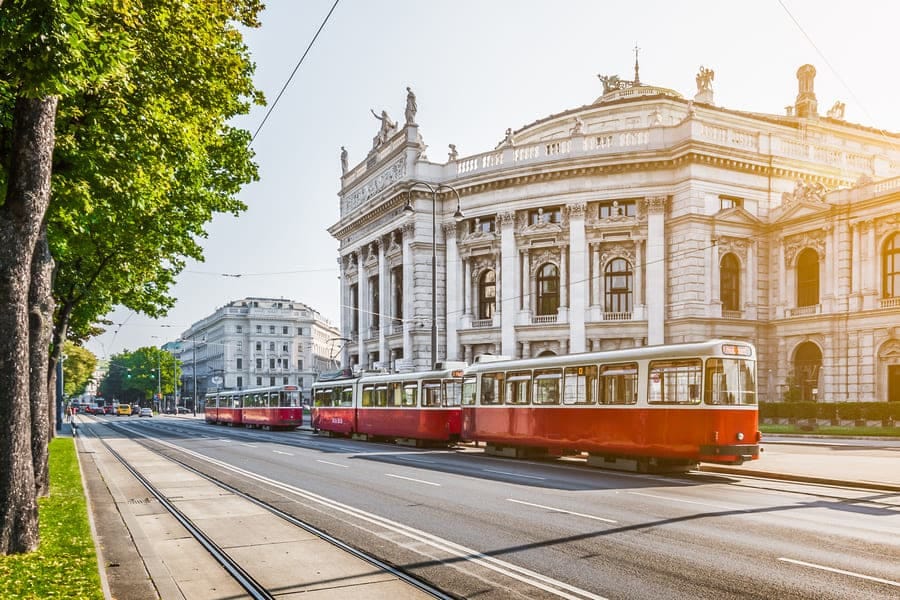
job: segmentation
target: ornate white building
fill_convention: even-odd
[[[380,366],[401,370],[426,368],[431,360],[432,297],[436,306],[437,360],[472,360],[477,354],[492,353],[519,357],[699,340],[717,336],[751,340],[760,349],[759,387],[771,401],[790,395],[822,401],[900,399],[900,135],[844,121],[843,105],[837,102],[825,117],[818,114],[813,84],[816,69],[806,64],[798,70],[799,92],[785,114],[759,114],[715,106],[709,69],[701,68],[693,101],[672,90],[603,76],[604,93],[592,103],[546,117],[512,132],[493,150],[463,158],[452,144],[447,163],[429,162],[415,116],[414,96],[403,126],[385,119],[365,161],[351,168],[343,155],[340,220],[328,230],[340,243],[342,336],[348,338],[343,365]]]
[[[180,340],[171,344],[173,355],[182,363],[181,396],[192,397],[195,386],[200,398],[212,389],[243,389],[281,385],[299,385],[303,391],[303,399],[308,401],[311,385],[322,371],[334,370],[337,366],[336,350],[340,348],[340,335],[338,330],[315,310],[300,302],[284,299],[250,297],[229,302],[183,332]]]

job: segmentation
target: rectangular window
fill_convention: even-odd
[[[528,216],[528,224],[532,226],[535,225],[553,223],[558,224],[562,222],[562,215],[560,207],[556,206],[557,207],[548,207],[535,210],[529,211]]]
[[[422,382],[423,394],[422,406],[431,407],[441,406],[442,402],[441,395],[441,386],[439,380],[427,380]]]
[[[302,371],[303,369],[303,361],[302,359],[298,359],[297,364],[297,369]]]
[[[564,372],[564,390],[563,403],[567,405],[582,404],[594,404],[595,402],[597,379],[597,367],[594,365],[579,366],[567,367]]]
[[[275,349],[275,343],[273,342],[269,342],[269,349],[270,351],[274,351]]]
[[[648,402],[658,404],[696,404],[700,402],[700,395],[702,376],[702,365],[700,359],[686,359],[682,360],[658,361],[651,362],[649,367]]]
[[[484,217],[477,217],[469,221],[470,225],[470,233],[491,233],[495,231],[495,218],[492,216],[488,216]]]
[[[288,377],[283,377],[283,383],[284,385],[288,385],[289,382]]]
[[[370,407],[374,406],[373,401],[374,403],[374,386],[370,385],[365,385],[367,386],[363,386],[362,391],[361,406],[366,407]]]
[[[351,334],[358,334],[359,330],[359,291],[358,284],[355,283],[350,286],[349,290],[351,313]]]
[[[261,342],[256,342],[255,345],[255,349],[256,351],[260,351],[262,350],[262,346]]]
[[[275,360],[274,358],[270,358],[269,361],[269,367],[270,369],[274,369],[275,367]]]
[[[271,386],[275,386],[276,385],[275,381],[276,381],[275,377],[270,377],[270,381],[269,385]]]
[[[298,386],[302,389],[304,386],[304,377],[298,377]]]
[[[736,197],[723,195],[719,195],[720,205],[720,210],[724,210],[734,208],[738,208],[743,206],[743,198]]]
[[[256,368],[258,369],[262,369],[262,360],[261,358],[257,358],[256,361]]]
[[[633,199],[623,199],[621,200],[606,200],[598,203],[598,217],[602,219],[618,218],[623,217],[636,217],[636,208],[637,202]]]
[[[387,406],[387,399],[388,387],[385,383],[380,385],[376,385],[373,394],[373,398],[374,406],[379,407],[383,407]]]
[[[274,325],[270,325],[269,328],[269,332],[270,334],[274,334],[275,332],[275,327]]]
[[[560,387],[562,376],[560,369],[543,369],[534,371],[534,383],[533,404],[538,405],[555,405],[560,403]]]
[[[298,336],[302,335],[302,328],[297,327],[297,334]]]
[[[345,407],[349,407],[353,405],[353,391],[352,386],[346,386],[341,390],[340,395],[340,406]]]
[[[282,347],[282,352],[286,352],[285,353],[289,352],[289,345],[287,344],[283,344]]]
[[[481,394],[480,405],[497,405],[503,403],[502,393],[504,373],[489,373],[482,375],[481,382]]]
[[[443,380],[443,406],[447,407],[458,406],[460,405],[461,393],[461,382],[459,379]]]
[[[262,386],[262,379],[261,377],[257,377],[256,380],[256,385],[258,386]]]
[[[282,331],[283,334],[286,335],[288,334],[288,326],[283,326]]]
[[[615,365],[605,365],[600,369],[599,386],[599,403],[604,404],[633,404],[637,403],[638,366],[635,362]]]
[[[237,350],[242,350],[242,341],[238,341],[234,343]]]
[[[262,331],[262,326],[260,325],[256,325],[256,333],[261,333]]]
[[[242,369],[242,358],[238,357],[237,359],[236,357],[236,369]]]
[[[529,404],[529,394],[532,380],[530,371],[521,371],[517,372],[510,372],[506,380],[506,388],[505,399],[507,404]]]
[[[235,333],[242,333],[242,325],[236,325],[235,331],[237,332]]]
[[[378,275],[376,275],[369,278],[368,284],[369,286],[369,296],[370,322],[372,330],[377,330],[380,324],[380,279]]]
[[[236,381],[236,385],[239,389],[243,387],[243,380],[242,376],[237,376]]]

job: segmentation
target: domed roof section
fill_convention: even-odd
[[[619,86],[612,89],[606,90],[606,82],[604,82],[605,89],[603,94],[594,101],[594,105],[612,102],[623,99],[630,99],[645,96],[667,96],[675,98],[682,99],[683,95],[673,89],[656,86],[639,84],[636,85],[632,82],[619,80],[617,76],[611,76],[615,78],[615,83]]]

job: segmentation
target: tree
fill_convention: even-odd
[[[97,358],[90,350],[76,345],[68,340],[64,346],[65,359],[63,363],[63,371],[64,395],[73,396],[83,393],[92,378],[97,365]]]
[[[106,397],[129,403],[146,403],[158,393],[164,395],[173,393],[175,383],[180,376],[181,370],[173,356],[167,352],[155,347],[144,347],[132,352],[127,350],[112,357],[107,373],[100,385],[101,392]]]

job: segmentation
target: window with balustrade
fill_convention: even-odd
[[[548,315],[556,315],[560,304],[560,290],[559,271],[556,265],[550,263],[546,263],[539,268],[537,276],[537,300],[536,313],[541,316]]]
[[[351,312],[351,334],[357,334],[359,331],[359,301],[358,284],[354,283],[349,287],[349,291]]]
[[[884,247],[883,256],[883,298],[900,298],[900,232],[896,232],[890,237]]]
[[[496,308],[496,273],[492,270],[487,270],[480,275],[478,283],[478,319],[492,319]]]
[[[814,306],[819,304],[819,258],[817,253],[814,249],[807,248],[801,252],[797,259],[797,307]]]
[[[732,253],[727,253],[722,258],[720,264],[720,298],[722,302],[722,309],[728,311],[741,311],[740,292],[740,264],[738,258]]]
[[[369,286],[370,314],[370,320],[372,330],[377,330],[380,325],[380,279],[378,275],[376,275],[369,278],[368,284]]]
[[[633,289],[633,274],[631,264],[623,258],[615,258],[606,265],[604,272],[604,279],[605,301],[604,311],[608,313],[630,313],[632,309]]]
[[[562,222],[562,215],[561,208],[557,206],[555,207],[547,207],[529,211],[528,216],[528,224],[531,225],[547,224],[551,223],[558,224]]]

